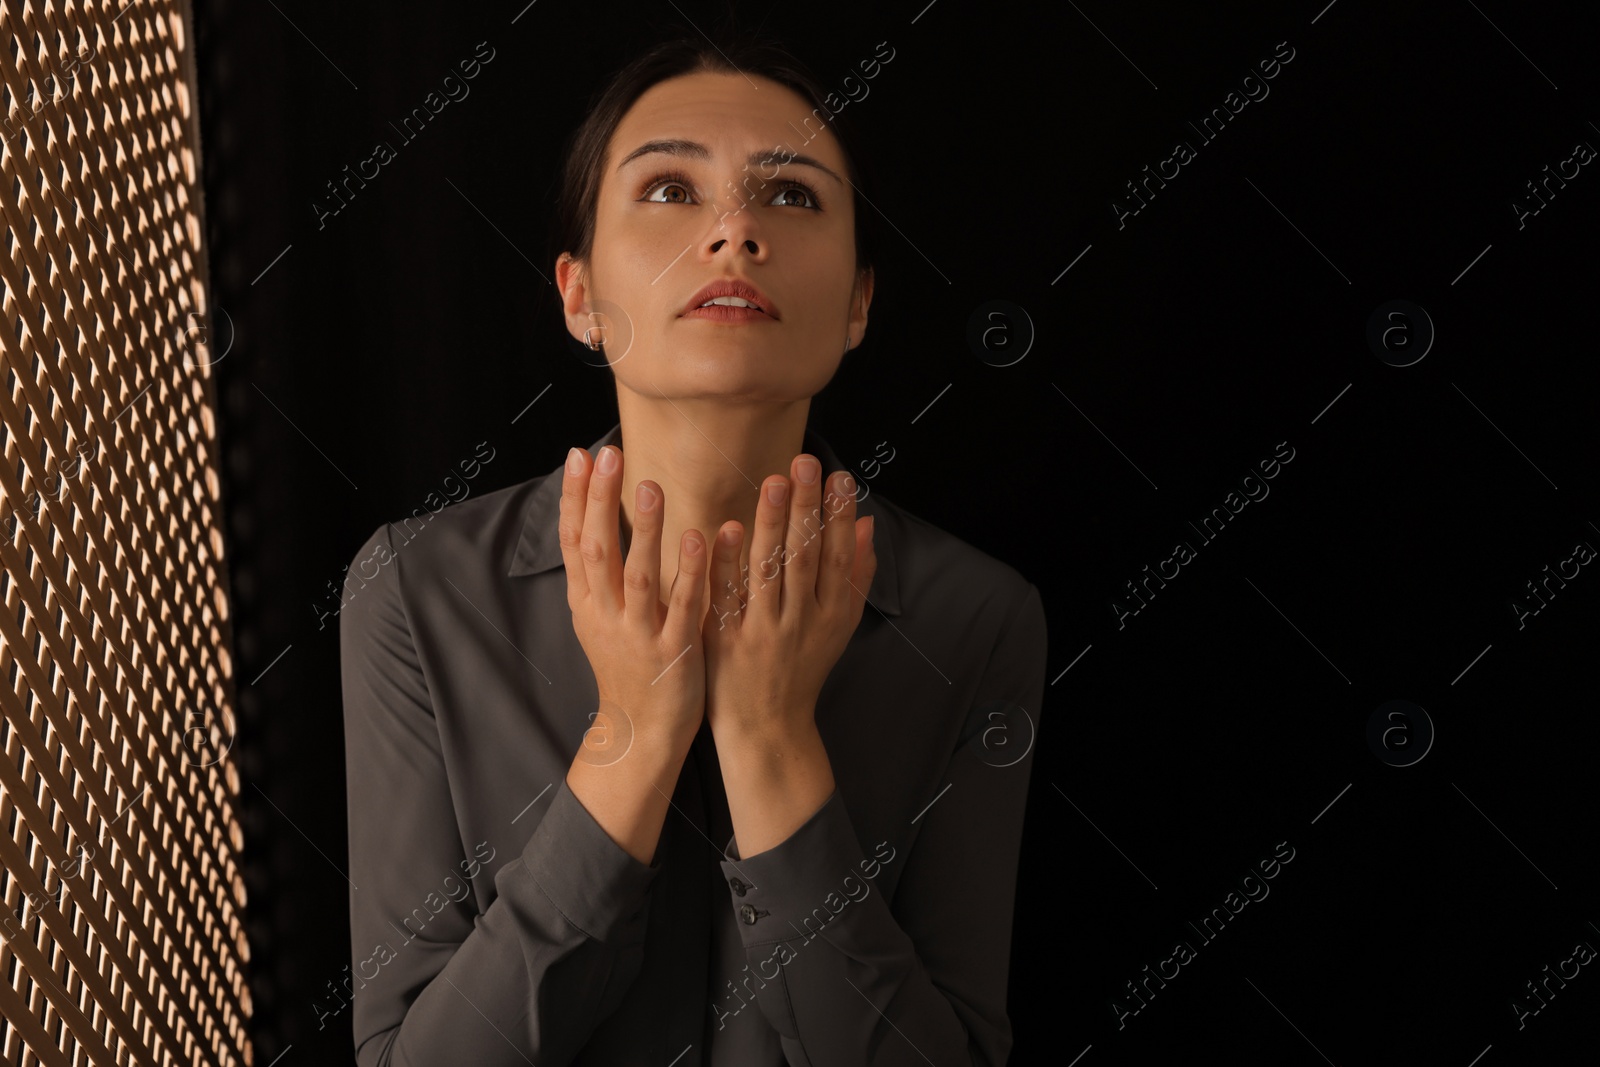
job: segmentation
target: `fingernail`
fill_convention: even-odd
[[[769,484],[767,490],[767,497],[769,502],[774,505],[779,505],[783,503],[786,495],[787,487],[786,483],[782,481],[778,481]]]
[[[600,451],[597,467],[600,473],[604,475],[609,475],[615,471],[617,464],[616,452],[607,446]]]
[[[797,477],[802,484],[811,485],[816,482],[820,471],[820,466],[817,460],[807,457],[800,460],[796,466]]]
[[[574,446],[569,452],[566,463],[566,469],[569,474],[578,475],[582,473],[583,457],[584,450]]]
[[[855,483],[853,477],[846,471],[838,481],[838,492],[842,495],[852,495],[855,491]]]
[[[685,542],[685,551],[687,555],[695,556],[700,554],[702,547],[698,537],[692,536],[687,536]]]
[[[655,507],[658,495],[647,485],[640,483],[636,489],[636,502],[640,510],[647,511]]]

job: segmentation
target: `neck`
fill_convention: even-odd
[[[666,495],[661,546],[660,592],[663,603],[668,599],[677,570],[682,534],[690,528],[701,531],[709,555],[722,524],[736,519],[745,531],[740,561],[748,566],[750,541],[762,480],[778,473],[788,478],[793,459],[802,452],[810,399],[774,402],[730,402],[725,399],[669,398],[638,394],[619,384],[618,399],[624,467],[621,498],[623,543],[630,545],[635,515],[635,491],[640,480],[654,480]]]

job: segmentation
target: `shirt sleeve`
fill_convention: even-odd
[[[1013,1044],[1007,997],[1014,900],[1021,836],[1046,669],[1046,625],[1038,590],[1030,583],[1005,623],[983,674],[962,740],[948,762],[938,795],[920,815],[913,845],[898,853],[889,841],[864,854],[838,790],[794,834],[769,850],[741,860],[731,840],[722,862],[752,978],[742,980],[777,1033],[790,1067],[910,1067],[1005,1064]],[[872,880],[892,863],[904,864],[892,906]]]
[[[344,983],[351,1002],[356,1060],[360,1067],[429,1067],[449,1063],[554,1067],[571,1062],[600,1021],[615,1010],[641,969],[651,886],[660,868],[642,864],[609,838],[562,779],[522,851],[492,875],[498,897],[480,914],[473,903],[470,883],[494,857],[486,841],[468,856],[458,828],[433,708],[402,599],[400,566],[387,523],[370,537],[349,570],[339,621],[348,792],[352,968]],[[318,1021],[343,1008],[341,993],[330,981]]]

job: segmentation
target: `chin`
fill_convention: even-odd
[[[645,397],[657,397],[707,399],[716,397],[742,402],[783,403],[811,397],[827,384],[827,379],[814,374],[796,375],[792,366],[784,367],[783,356],[769,352],[740,352],[730,348],[708,352],[703,349],[657,360],[651,371],[641,374],[643,363],[630,367],[631,358],[623,363],[623,382]]]

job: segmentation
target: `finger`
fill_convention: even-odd
[[[636,504],[631,543],[624,569],[625,616],[630,624],[653,633],[660,624],[660,598],[659,594],[660,548],[664,509],[663,493],[656,482],[644,479],[635,488]]]
[[[860,611],[865,603],[878,565],[875,543],[875,516],[867,516],[857,521],[855,529],[856,559],[851,580],[853,588],[849,589],[854,598],[853,610]]]
[[[693,643],[700,626],[705,598],[705,576],[708,565],[703,535],[696,528],[684,531],[680,544],[678,568],[669,596],[668,616],[662,632],[672,636],[680,649]]]
[[[745,621],[760,620],[774,622],[779,618],[783,577],[784,534],[788,523],[788,479],[779,474],[763,480],[755,518],[748,563],[749,571]]]
[[[618,513],[622,470],[621,450],[607,444],[600,450],[585,498],[585,512],[581,554],[591,596],[604,611],[617,612],[624,607]]]
[[[842,470],[829,479],[829,489],[824,508],[826,520],[822,536],[820,571],[817,580],[817,600],[824,610],[831,611],[845,607],[857,594],[850,584],[854,577],[854,567],[857,560],[856,489],[854,480],[848,472]]]
[[[590,475],[591,459],[586,449],[574,447],[570,451],[563,471],[558,530],[558,537],[565,566],[569,590],[569,599],[581,600],[589,597],[589,586],[580,547],[584,527],[585,503]]]
[[[742,618],[742,610],[747,592],[741,571],[741,554],[744,536],[742,524],[735,520],[730,520],[721,527],[715,544],[711,561],[711,611],[716,617],[715,631],[738,627]]]
[[[821,466],[814,456],[801,453],[791,463],[791,497],[788,524],[785,534],[783,612],[788,613],[808,611],[816,606],[818,562],[821,552],[823,527]]]

